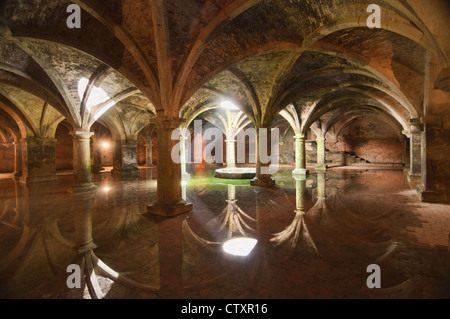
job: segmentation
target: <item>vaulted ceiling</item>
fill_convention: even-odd
[[[436,61],[445,67],[450,62],[450,4],[444,0],[285,0],[134,0],[75,0],[3,0],[0,5],[0,107],[13,118],[24,135],[45,137],[54,134],[57,124],[65,119],[76,129],[89,129],[96,120],[107,126],[119,139],[135,138],[155,115],[188,118],[217,107],[223,99],[232,99],[256,126],[269,126],[275,117],[288,105],[294,105],[304,129],[329,112],[354,114],[359,106],[364,113],[369,108],[395,119],[403,129],[408,129],[408,121],[423,116],[430,61]],[[367,28],[368,5],[373,3],[381,6],[381,29]],[[67,8],[73,2],[81,7],[81,28],[68,29],[66,22],[69,15]]]

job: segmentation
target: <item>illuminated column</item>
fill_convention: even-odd
[[[15,168],[14,177],[17,178],[21,177],[22,175],[22,145],[21,141],[18,140],[13,143],[14,144],[15,156]]]
[[[326,170],[325,157],[325,138],[321,137],[317,137],[316,139],[317,151],[317,164],[315,167],[316,171],[319,170],[324,171],[322,170]]]
[[[98,187],[92,183],[91,167],[90,148],[90,137],[95,133],[88,131],[76,131],[72,133],[73,139],[73,161],[74,183],[70,191],[75,192],[75,193],[89,191],[94,190]]]
[[[113,162],[114,167],[111,173],[114,176],[128,177],[139,176],[140,172],[138,166],[137,158],[138,158],[138,140],[121,140],[117,141],[116,140]]]
[[[294,175],[308,175],[308,171],[306,168],[306,163],[305,138],[304,134],[300,134],[302,135],[296,135],[294,136],[295,142],[295,168],[293,172],[291,173]]]
[[[227,138],[225,142],[226,142],[226,154],[227,168],[234,168],[236,167],[235,158],[235,145],[236,141],[234,138],[230,139]]]
[[[188,212],[192,210],[192,204],[188,204],[182,197],[181,172],[181,164],[177,164],[171,157],[172,150],[179,141],[171,139],[172,133],[179,125],[182,119],[176,118],[172,118],[159,115],[156,119],[158,147],[157,183],[157,202],[148,206],[148,212],[154,214],[166,217],[169,217]]]
[[[187,141],[189,137],[186,133],[186,136],[184,133],[180,134],[180,156],[181,174],[182,180],[187,180],[190,178],[190,174],[187,173],[186,168],[186,163],[187,159],[186,152],[186,141]]]
[[[255,186],[270,187],[275,185],[275,181],[271,178],[270,169],[270,161],[267,163],[261,163],[261,149],[260,131],[259,127],[256,131],[256,153],[257,151],[256,157],[257,161],[256,162],[256,174],[255,178],[250,181],[250,185]],[[268,156],[271,149],[271,129],[267,129],[266,142],[267,150],[264,150]]]

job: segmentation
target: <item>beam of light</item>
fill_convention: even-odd
[[[240,237],[238,238],[234,238],[229,240],[224,243],[222,247],[225,252],[232,255],[237,256],[248,256],[252,250],[253,250],[257,243],[257,240],[253,238]]]
[[[109,100],[110,98],[106,92],[102,89],[98,87],[94,86],[92,89],[86,102],[86,108],[90,113],[93,106],[101,104]],[[79,80],[78,85],[78,94],[80,98],[80,100],[82,100],[87,87],[89,83],[88,79],[83,77]],[[109,103],[106,105],[110,106]]]
[[[239,110],[239,108],[233,103],[227,100],[221,102],[221,108],[231,110]]]
[[[113,106],[115,105],[115,101],[112,100],[104,106],[95,114],[94,119],[97,120],[107,111]]]

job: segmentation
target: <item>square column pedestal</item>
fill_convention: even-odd
[[[21,158],[22,169],[22,173],[20,177],[20,182],[27,183],[57,181],[55,158],[55,139],[35,138],[28,138],[21,140],[22,160]]]
[[[114,168],[111,172],[111,176],[126,177],[135,177],[140,175],[140,171],[138,167],[137,156],[138,158],[138,142],[131,140],[121,140],[116,142],[113,163]]]

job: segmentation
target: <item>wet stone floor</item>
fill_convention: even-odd
[[[168,219],[147,215],[147,205],[156,201],[156,169],[141,169],[141,177],[129,180],[112,178],[109,172],[94,175],[94,181],[99,187],[95,192],[80,194],[68,193],[73,176],[61,174],[57,182],[25,186],[11,179],[0,179],[0,298],[222,298],[228,299],[245,298],[287,299],[308,298],[450,298],[450,206],[420,203],[402,171],[376,170],[329,170],[325,174],[313,172],[305,179],[293,179],[288,168],[273,175],[277,185],[272,188],[251,187],[248,180],[233,180],[217,179],[207,170],[191,172],[191,177],[183,186],[183,194],[194,206],[193,212]],[[224,251],[223,244],[231,238],[254,238],[258,242],[247,256],[235,256]],[[381,288],[368,289],[368,265],[379,265]],[[68,283],[76,283],[76,272],[67,271],[68,265],[78,265],[80,270],[80,288],[68,289]]]

